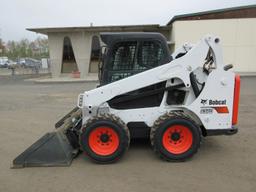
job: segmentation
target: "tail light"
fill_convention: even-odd
[[[232,123],[232,125],[233,125],[237,124],[238,120],[238,111],[239,105],[240,89],[240,77],[241,76],[237,75],[236,74],[235,79],[234,92],[233,107]]]

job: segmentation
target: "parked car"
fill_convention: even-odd
[[[21,66],[25,67],[26,63],[26,62],[25,58],[19,58],[21,59],[17,59],[17,64]]]
[[[8,67],[8,62],[7,64],[8,60],[8,57],[0,57],[0,68],[4,68]]]
[[[18,63],[12,60],[8,60],[7,63],[7,67],[10,69],[16,66],[17,64]]]
[[[18,64],[25,68],[41,68],[41,61],[31,58],[21,58],[18,60]]]

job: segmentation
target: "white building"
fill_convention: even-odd
[[[98,69],[97,65],[100,48],[100,40],[98,36],[100,32],[160,32],[172,43],[170,46],[171,51],[186,42],[195,42],[206,34],[212,34],[217,35],[221,38],[224,52],[224,59],[227,64],[231,63],[235,66],[234,70],[241,73],[256,73],[256,5],[252,5],[250,6],[238,7],[211,11],[174,16],[166,26],[152,25],[117,26],[80,27],[52,28],[43,28],[27,29],[30,31],[48,35],[50,52],[51,67],[52,77],[58,77],[68,75],[73,72],[79,71],[81,74],[81,78],[84,78],[91,73],[97,73]]]
[[[176,45],[172,48],[177,48],[185,42],[195,42],[205,34],[212,34],[216,35],[220,37],[223,49],[224,60],[226,64],[230,64],[230,63],[234,65],[234,70],[241,73],[255,73],[256,71],[256,5],[252,6],[240,7],[235,8],[216,10],[198,13],[196,13],[176,16],[166,25],[171,27],[171,34],[170,38]]]

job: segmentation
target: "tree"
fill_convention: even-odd
[[[5,53],[4,54],[9,58],[13,60],[16,60],[20,58],[31,57],[31,58],[40,59],[44,57],[49,57],[48,39],[39,37],[33,41],[26,39],[25,38],[19,41],[8,41],[6,45]],[[0,43],[0,48],[1,46],[1,41]]]
[[[0,56],[3,56],[5,53],[5,48],[4,43],[0,37]]]

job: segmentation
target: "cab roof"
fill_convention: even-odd
[[[151,32],[103,32],[105,33],[100,33],[101,40],[107,45],[109,45],[117,41],[136,40],[143,40],[147,39],[154,40],[158,40],[162,42],[160,43],[167,44],[167,40],[166,39],[161,33]]]

